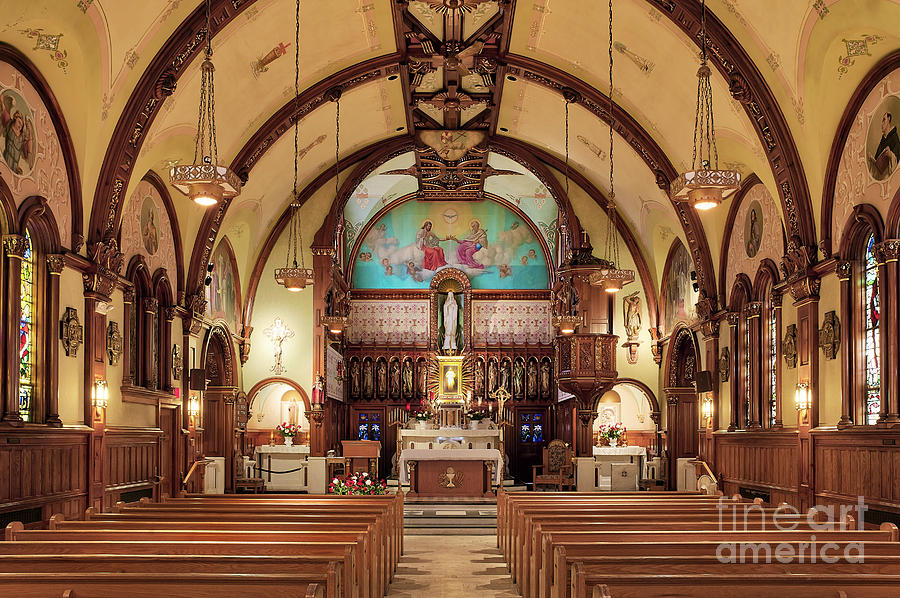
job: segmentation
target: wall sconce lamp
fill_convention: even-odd
[[[809,384],[805,382],[801,382],[796,385],[795,396],[795,404],[798,411],[807,410],[811,408],[811,396],[809,388]]]
[[[188,414],[192,421],[199,417],[200,413],[200,401],[198,395],[191,395],[188,402]]]
[[[91,402],[92,406],[99,412],[99,411],[107,408],[109,399],[108,386],[105,380],[101,379],[95,381],[92,389]]]
[[[711,393],[704,393],[701,409],[702,416],[709,422],[713,415],[713,401]]]

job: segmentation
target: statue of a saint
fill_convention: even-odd
[[[537,366],[535,361],[530,361],[527,368],[527,395],[530,399],[536,397],[538,393],[537,382]]]
[[[550,365],[548,361],[543,361],[541,365],[541,397],[548,397],[550,394]]]
[[[641,299],[637,290],[629,295],[623,298],[624,324],[628,340],[632,341],[636,340],[639,334],[641,325]]]
[[[500,382],[499,387],[503,388],[508,393],[510,389],[510,376],[511,374],[509,361],[505,361],[501,366],[500,377]]]
[[[374,393],[373,374],[373,366],[371,360],[367,360],[364,364],[363,383],[363,389],[365,397],[372,397]]]
[[[453,291],[449,291],[443,307],[443,315],[444,335],[443,350],[457,350],[458,308]]]
[[[497,365],[496,361],[491,360],[489,364],[488,369],[488,391],[489,395],[493,394],[497,389]]]
[[[387,391],[387,367],[384,361],[379,361],[377,368],[377,392],[379,396],[385,396]]]
[[[521,361],[516,361],[514,370],[513,385],[514,396],[521,397],[524,393],[524,367]]]
[[[408,360],[404,363],[402,372],[403,384],[403,394],[408,398],[413,396],[413,383],[412,362]]]
[[[423,363],[420,362],[420,365],[418,371],[418,375],[417,392],[420,397],[424,398],[426,394],[426,381],[427,371]]]
[[[400,392],[400,367],[399,362],[393,361],[390,368],[390,392],[391,396],[399,396]]]
[[[360,378],[359,365],[358,361],[354,360],[351,364],[350,368],[351,382],[351,394],[354,396],[359,396],[360,388]]]
[[[474,396],[480,399],[484,394],[484,368],[483,362],[478,361],[474,367]]]

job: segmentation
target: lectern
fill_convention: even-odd
[[[348,474],[358,472],[367,471],[373,478],[378,478],[378,466],[381,450],[381,443],[378,441],[366,440],[343,440],[342,443],[343,452]]]

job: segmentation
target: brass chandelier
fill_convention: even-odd
[[[740,188],[741,174],[735,170],[719,169],[714,126],[712,91],[710,80],[711,70],[707,63],[706,34],[706,13],[705,0],[702,5],[701,27],[702,50],[700,67],[697,74],[698,78],[697,104],[695,116],[692,165],[690,170],[682,174],[672,183],[671,193],[674,200],[690,203],[696,210],[707,210],[715,207]]]
[[[199,206],[208,207],[215,205],[227,198],[239,196],[241,183],[236,174],[226,166],[218,164],[215,121],[214,74],[215,69],[212,60],[210,13],[210,1],[206,1],[206,41],[205,58],[201,66],[201,81],[198,123],[193,164],[187,165],[176,165],[170,169],[170,179],[173,186],[193,200]]]
[[[276,282],[291,292],[300,292],[308,285],[313,285],[313,270],[305,267],[303,249],[300,216],[301,204],[298,191],[299,124],[300,118],[299,113],[295,118],[294,128],[293,179],[292,200],[290,206],[291,213],[288,225],[288,242],[285,267],[276,269],[274,274]],[[294,107],[299,110],[299,39],[300,23],[299,19],[300,1],[296,1],[295,41],[295,98]],[[300,258],[298,265],[298,247]]]
[[[609,70],[609,113],[610,117],[609,134],[610,195],[607,208],[607,226],[604,253],[600,266],[590,274],[588,280],[592,286],[599,286],[609,293],[616,293],[626,285],[634,281],[635,275],[633,270],[623,269],[616,267],[620,260],[618,245],[618,234],[616,224],[617,212],[616,214],[614,179],[614,111],[613,46],[613,1],[609,0],[609,43],[608,48]]]

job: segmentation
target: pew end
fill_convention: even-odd
[[[87,521],[93,520],[97,513],[96,509],[92,506],[87,508],[86,507],[84,514],[84,520]]]
[[[890,542],[896,542],[900,541],[900,532],[898,532],[898,527],[894,523],[888,522],[884,522],[879,526],[879,530],[882,531],[890,532]]]
[[[305,594],[305,598],[325,598],[324,587],[320,584],[312,583],[308,585],[307,590]]]
[[[57,530],[61,522],[65,521],[65,516],[61,513],[56,513],[51,516],[48,521],[48,530]]]
[[[607,585],[603,584],[598,584],[593,590],[592,598],[613,598]]]
[[[15,537],[17,533],[24,530],[24,526],[21,522],[17,521],[13,521],[8,524],[5,529],[4,540],[8,542],[15,541]]]

